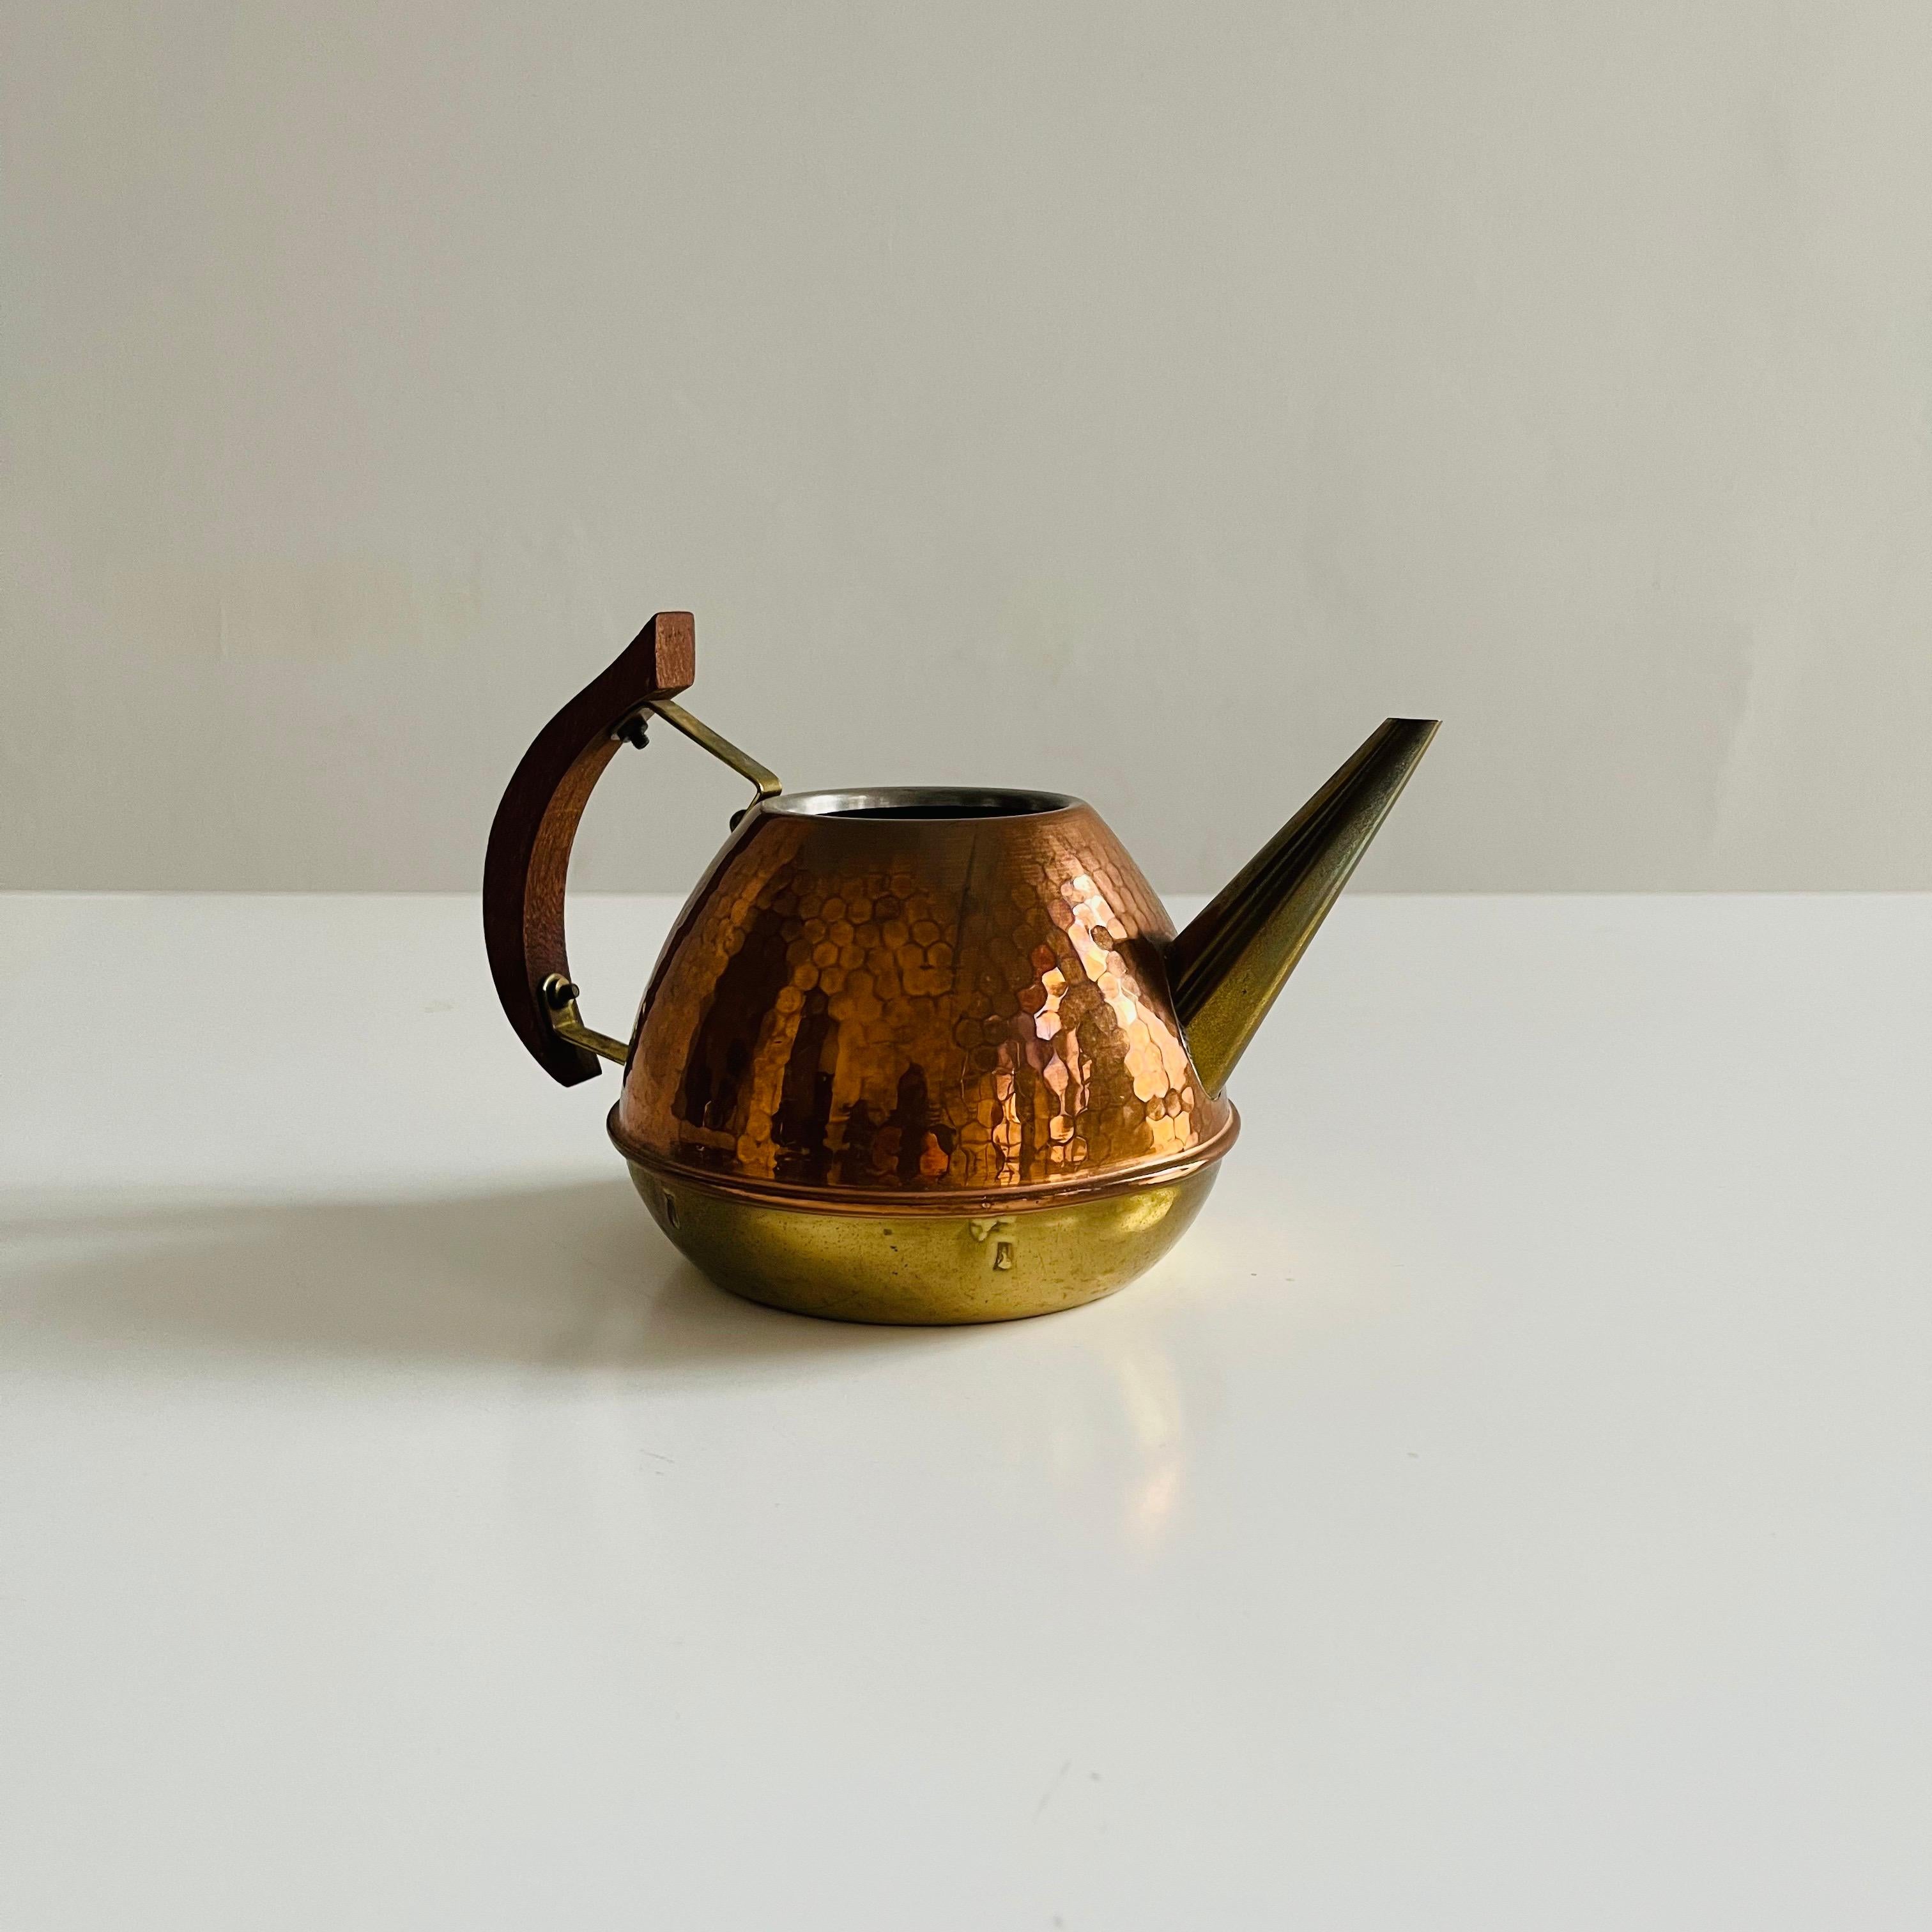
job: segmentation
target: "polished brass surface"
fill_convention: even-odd
[[[754,804],[780,794],[783,784],[776,775],[671,699],[662,698],[652,699],[617,727],[614,734],[643,748],[644,741],[642,727],[645,712],[659,716],[714,757],[747,779],[755,788]]]
[[[1232,1109],[1207,1090],[1192,1064],[1168,988],[1163,956],[1173,930],[1159,899],[1110,831],[1087,805],[1056,794],[908,790],[795,794],[754,808],[682,914],[648,990],[613,1130],[626,1153],[670,1171],[802,1189],[820,1198],[938,1196],[992,1204],[1048,1198],[1063,1189],[1148,1178],[1232,1134]]]
[[[578,1010],[579,988],[561,975],[551,974],[544,982],[543,993],[551,1013],[551,1024],[560,1037],[621,1066],[628,1056],[626,1042],[586,1026]]]
[[[610,736],[641,749],[647,748],[646,727],[649,715],[661,716],[686,736],[752,783],[756,788],[754,806],[780,794],[783,785],[777,776],[672,700],[658,698],[639,707],[613,729]],[[546,977],[542,988],[553,1029],[560,1038],[621,1066],[628,1060],[626,1043],[587,1026],[578,1006],[581,989],[560,974]],[[735,814],[730,823],[734,830],[746,814]]]
[[[1152,1266],[1185,1232],[1210,1190],[1218,1168],[1210,1160],[1177,1180],[1149,1183],[1082,1200],[996,1213],[826,1211],[807,1205],[773,1206],[632,1160],[632,1178],[658,1226],[689,1259],[717,1284],[755,1302],[799,1313],[859,1322],[938,1326],[1014,1319],[1070,1308],[1112,1293]]]
[[[1388,719],[1176,939],[1167,958],[1175,1007],[1206,1091],[1217,1095],[1438,729],[1437,720]]]

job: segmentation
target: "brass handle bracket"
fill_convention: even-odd
[[[754,785],[753,802],[734,815],[730,823],[734,830],[751,808],[782,790],[782,782],[775,774],[668,698],[655,698],[632,709],[609,732],[609,740],[646,749],[648,726],[652,715],[660,717]],[[551,972],[541,982],[542,1000],[550,1030],[559,1040],[622,1066],[628,1060],[627,1043],[586,1025],[579,1010],[580,988],[563,973]]]
[[[730,825],[734,831],[748,811],[783,790],[782,782],[776,775],[669,698],[649,699],[613,728],[612,736],[640,749],[647,748],[647,728],[651,715],[659,716],[749,782],[756,788],[752,803],[733,815]]]
[[[578,1005],[580,988],[562,975],[552,974],[544,980],[542,991],[553,1030],[562,1040],[620,1066],[628,1060],[627,1043],[588,1027],[584,1022]]]
[[[652,716],[659,716],[753,784],[756,792],[751,804],[734,815],[730,823],[734,830],[754,806],[782,792],[782,782],[774,773],[668,698],[654,698],[635,707],[610,729],[610,740],[647,749],[649,722]],[[542,982],[542,994],[551,1029],[559,1040],[621,1066],[628,1060],[627,1043],[587,1026],[578,1006],[581,989],[564,974],[552,972]]]
[[[632,744],[645,750],[652,718],[659,717],[758,788],[750,805],[732,815],[732,832],[746,812],[784,790],[776,771],[768,771],[759,761],[668,698],[648,698],[613,724],[600,758],[610,758],[610,744]],[[543,1016],[558,1040],[621,1066],[630,1058],[630,1048],[622,1040],[586,1024],[578,1006],[580,989],[568,974],[554,972],[545,975],[538,988],[543,996]]]

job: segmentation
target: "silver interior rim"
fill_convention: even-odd
[[[1006,789],[914,786],[783,794],[764,801],[761,809],[768,813],[816,817],[892,819],[980,819],[1036,816],[1072,808],[1080,801],[1068,795],[1049,792]]]

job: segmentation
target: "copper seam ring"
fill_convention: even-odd
[[[1050,1183],[998,1191],[957,1192],[836,1190],[720,1176],[675,1163],[627,1142],[620,1132],[615,1106],[607,1118],[607,1131],[620,1154],[665,1186],[686,1186],[736,1200],[819,1213],[938,1216],[980,1220],[1030,1209],[1075,1204],[1180,1180],[1220,1160],[1232,1146],[1239,1132],[1239,1115],[1230,1102],[1227,1124],[1214,1137],[1175,1158],[1094,1180]]]

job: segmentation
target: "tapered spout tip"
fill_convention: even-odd
[[[1168,958],[1176,1010],[1196,1066],[1210,1092],[1219,1092],[1440,728],[1436,718],[1388,718],[1176,939]]]

